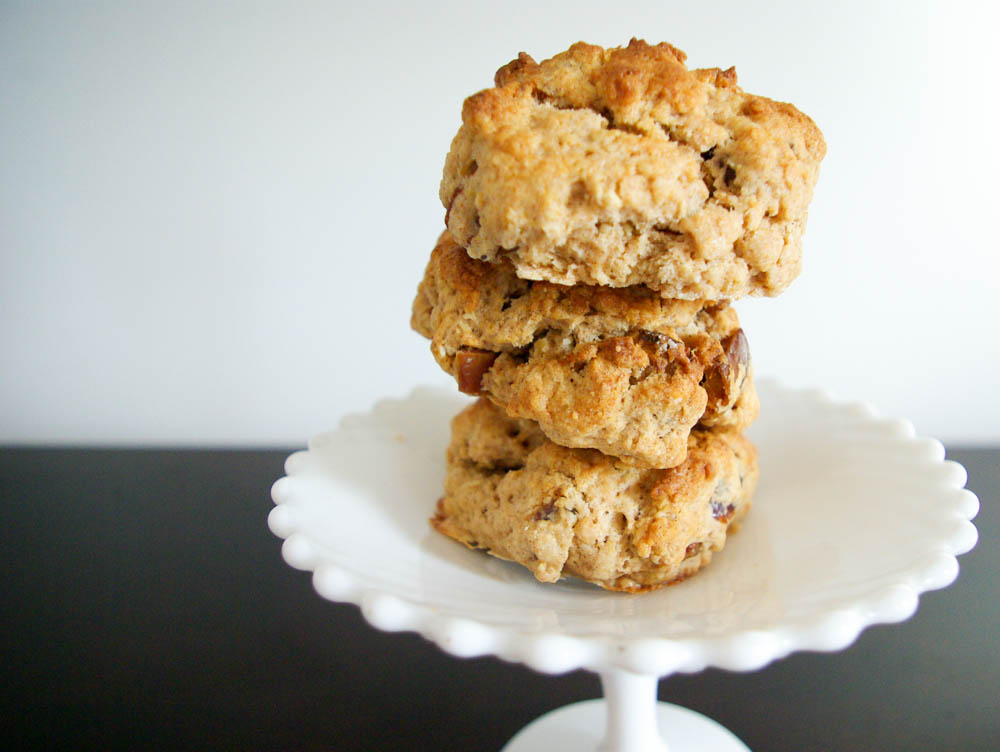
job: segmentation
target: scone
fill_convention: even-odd
[[[532,422],[509,418],[487,400],[480,399],[453,418],[451,444],[448,448],[445,493],[431,522],[438,531],[469,546],[528,567],[539,581],[552,582],[567,574],[611,590],[644,591],[685,579],[710,561],[713,553],[723,548],[729,528],[746,514],[758,476],[755,447],[737,433],[728,431],[692,431],[685,463],[670,469],[638,470],[594,450],[568,449],[550,442]]]
[[[826,145],[814,122],[791,105],[745,93],[736,83],[735,69],[686,69],[684,53],[668,44],[652,46],[634,39],[627,47],[607,49],[581,43],[539,65],[524,53],[496,73],[495,86],[465,100],[461,125],[447,157],[440,192],[450,233],[471,257],[492,262],[508,258],[520,277],[569,285],[580,283],[615,286],[648,285],[665,297],[698,300],[734,299],[747,294],[777,296],[799,273],[805,217]]]
[[[664,299],[647,287],[610,288],[585,285],[565,286],[519,279],[508,263],[491,264],[472,259],[444,232],[433,252],[413,306],[412,326],[431,341],[431,351],[443,369],[454,376],[463,392],[485,395],[512,417],[535,420],[550,440],[567,447],[594,448],[640,467],[671,467],[684,461],[690,429],[698,423],[742,429],[757,417],[758,404],[751,377],[749,351],[735,312],[729,305]]]

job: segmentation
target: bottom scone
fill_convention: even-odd
[[[724,545],[727,533],[747,512],[758,474],[756,452],[752,444],[736,432],[720,430],[692,430],[685,463],[669,469],[636,469],[596,450],[566,448],[549,441],[532,421],[510,418],[484,398],[459,413],[452,421],[452,440],[448,449],[445,492],[430,523],[440,532],[463,543],[528,567],[540,581],[551,582],[570,574],[610,590],[640,592],[676,582],[696,573]]]

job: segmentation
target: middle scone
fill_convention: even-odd
[[[511,417],[534,420],[549,439],[564,447],[596,449],[638,467],[669,468],[684,462],[690,430],[696,425],[742,429],[757,418],[758,402],[753,388],[748,347],[734,310],[728,304],[664,299],[646,286],[616,288],[588,285],[570,286],[520,279],[508,263],[493,264],[471,259],[446,231],[433,251],[413,306],[412,327],[431,341],[432,354],[444,370],[455,377],[462,392],[485,395]]]

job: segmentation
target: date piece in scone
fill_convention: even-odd
[[[692,575],[722,549],[731,526],[746,514],[758,476],[756,450],[745,438],[733,431],[699,430],[690,433],[686,462],[672,469],[636,469],[594,450],[564,448],[548,441],[533,422],[509,418],[483,398],[452,419],[452,438],[447,454],[445,492],[430,523],[438,531],[473,548],[486,549],[491,555],[523,564],[542,582],[553,582],[568,574],[611,590],[640,592],[671,584]]]
[[[749,350],[735,312],[729,305],[664,299],[647,287],[610,288],[587,285],[568,286],[518,279],[509,263],[493,264],[470,259],[445,231],[434,250],[414,303],[412,325],[431,341],[431,350],[441,367],[455,377],[462,392],[485,395],[511,416],[536,421],[551,440],[566,447],[594,448],[640,467],[671,467],[684,461],[690,431],[696,424],[743,429],[757,417],[758,403],[752,384]]]
[[[632,40],[628,47],[607,49],[582,43],[539,64],[524,53],[496,73],[495,86],[469,97],[463,105],[462,122],[446,160],[440,192],[449,231],[471,257],[492,262],[507,257],[521,277],[565,284],[648,285],[670,299],[715,300],[780,293],[800,272],[802,234],[826,142],[812,120],[793,106],[746,93],[737,85],[735,69],[686,69],[684,53],[670,45]]]

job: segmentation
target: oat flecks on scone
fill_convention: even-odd
[[[800,272],[802,234],[825,143],[815,124],[793,106],[746,93],[737,86],[734,69],[686,69],[684,53],[667,44],[652,46],[634,39],[627,47],[607,49],[581,43],[537,65],[526,53],[497,72],[496,85],[465,100],[461,126],[448,153],[440,192],[450,232],[472,257],[492,261],[508,257],[521,277],[565,284],[583,283],[616,286],[646,284],[669,298],[717,300],[780,293]]]
[[[445,493],[431,522],[437,530],[469,546],[524,565],[541,581],[553,582],[569,574],[611,590],[644,591],[681,580],[696,571],[724,546],[728,529],[747,512],[757,477],[756,451],[739,433],[724,431],[695,431],[690,435],[687,461],[676,468],[639,470],[593,450],[568,449],[552,443],[529,421],[511,419],[483,398],[460,413],[452,422],[452,440],[448,450]]]
[[[492,264],[471,259],[445,232],[434,250],[413,306],[413,328],[432,340],[431,349],[440,366],[456,378],[463,392],[486,395],[511,416],[535,420],[550,439],[563,446],[594,448],[642,467],[671,467],[684,461],[690,429],[698,423],[742,429],[756,418],[758,406],[751,379],[749,351],[735,312],[728,305],[663,299],[648,287],[611,288],[585,285],[565,286],[519,279],[508,263]]]

